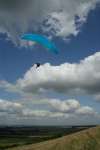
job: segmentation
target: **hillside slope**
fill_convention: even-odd
[[[63,138],[60,138],[53,140],[48,141],[37,144],[33,144],[28,146],[25,146],[17,148],[11,149],[14,150],[100,150],[100,125],[99,127],[91,128],[77,133],[62,137]]]

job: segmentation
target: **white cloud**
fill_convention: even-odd
[[[55,112],[55,113],[51,111],[47,110],[35,110],[25,109],[24,111],[23,109],[22,117],[24,117],[29,118],[27,117],[36,118],[42,118],[40,117],[47,118],[55,118],[66,117],[64,116],[70,117],[67,113],[66,115],[60,112]]]
[[[21,91],[21,90],[17,88],[17,86],[13,84],[8,82],[9,81],[4,80],[0,80],[0,89],[2,89],[7,92],[16,93],[22,95],[23,95],[23,91]]]
[[[8,113],[12,114],[15,113],[13,114],[18,113],[21,111],[22,107],[22,105],[20,103],[14,102],[9,101],[0,99],[0,114],[2,113],[6,113],[10,114]]]
[[[100,52],[98,52],[93,55],[88,57],[83,60],[80,61],[80,63],[74,63],[72,64],[68,63],[62,64],[59,66],[52,66],[48,63],[45,64],[41,66],[37,69],[34,66],[29,69],[25,74],[23,78],[18,80],[17,82],[17,86],[22,90],[26,92],[32,93],[48,91],[48,90],[50,91],[51,90],[59,93],[74,94],[79,94],[77,95],[84,94],[96,95],[100,93],[100,66],[99,68],[100,60]]]
[[[40,118],[40,117],[47,118],[62,118],[60,117],[67,118],[74,117],[79,115],[83,116],[87,116],[96,115],[97,113],[92,107],[88,106],[82,106],[79,102],[78,100],[72,99],[65,100],[55,99],[44,99],[39,102],[41,103],[38,103],[38,100],[34,102],[37,102],[33,105],[35,105],[35,109],[33,109],[25,107],[24,108],[22,111],[22,117]],[[41,109],[38,108],[41,106]]]
[[[66,112],[66,113],[75,111],[76,109],[80,108],[80,104],[77,100],[71,99],[73,100],[69,99],[71,100],[66,100],[62,101],[57,99],[52,99],[54,100],[49,100],[48,104],[49,103],[55,110],[55,111]]]
[[[82,0],[54,0],[29,0],[31,1],[23,0],[10,0],[9,2],[6,0],[0,0],[0,32],[5,33],[7,33],[8,37],[13,40],[13,42],[17,43],[18,44],[22,44],[23,46],[23,42],[19,40],[19,35],[23,33],[28,31],[28,29],[30,29],[34,32],[35,30],[35,33],[41,25],[44,32],[52,32],[54,36],[63,36],[63,37],[71,35],[77,35],[78,31],[79,33],[79,28],[81,24],[83,24],[86,20],[89,12],[96,7],[96,5],[100,0],[86,0],[88,1]],[[42,24],[43,20],[45,20],[45,24],[44,25]],[[75,18],[77,15],[77,24]],[[37,25],[37,22],[39,22],[39,25]]]
[[[28,124],[28,123],[32,124],[36,123],[34,121],[38,120],[40,125],[44,119],[44,124],[46,124],[47,120],[51,122],[51,124],[52,124],[58,120],[59,120],[59,124],[62,124],[61,120],[64,123],[69,123],[72,118],[73,122],[75,122],[77,117],[78,120],[77,121],[81,123],[80,117],[81,118],[88,117],[90,121],[93,119],[97,121],[99,117],[99,113],[95,111],[95,109],[89,106],[82,106],[79,102],[78,100],[72,99],[65,100],[55,99],[44,99],[40,101],[40,104],[35,98],[35,103],[32,104],[30,100],[29,102],[29,99],[27,104],[24,100],[22,100],[19,102],[15,102],[2,99],[0,99],[0,124],[4,123],[5,124],[11,124],[15,123],[20,124],[20,123],[24,124]],[[86,120],[85,119],[84,124],[88,121]]]
[[[89,106],[81,106],[81,105],[78,100],[72,99],[66,100],[62,100],[64,101],[57,99],[51,99],[53,100],[48,100],[49,105],[50,105],[54,112],[60,112],[66,115],[67,114],[69,114],[69,116],[72,115],[84,115],[82,116],[87,115],[87,116],[90,115],[96,115],[97,114],[93,108]]]
[[[96,115],[98,113],[94,112],[94,109],[88,106],[84,106],[80,108],[76,111],[76,114],[85,115]]]

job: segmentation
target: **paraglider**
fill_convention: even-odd
[[[34,68],[38,69],[41,65],[41,64],[37,62],[36,64],[35,62],[34,66],[33,64]]]
[[[36,63],[36,68],[39,68],[41,64],[40,63]]]
[[[53,54],[58,54],[59,53],[57,48],[55,44],[49,40],[48,41],[47,37],[41,35],[35,34],[24,34],[21,38],[21,39],[29,41],[31,41],[39,43],[49,50],[49,51],[55,53]]]

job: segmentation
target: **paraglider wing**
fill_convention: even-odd
[[[33,41],[41,44],[45,47],[50,51],[56,54],[58,54],[58,50],[54,43],[53,43],[44,36],[36,34],[25,34],[20,38],[24,39],[22,40]]]

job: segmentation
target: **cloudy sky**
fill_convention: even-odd
[[[0,0],[0,125],[63,125],[96,124],[100,124],[100,40],[100,0],[29,0],[8,0]],[[23,41],[20,37],[25,33],[34,33],[43,35],[55,43],[59,50],[59,54],[57,55],[51,53],[44,47],[36,43]],[[38,62],[42,65],[38,69],[34,64]]]

